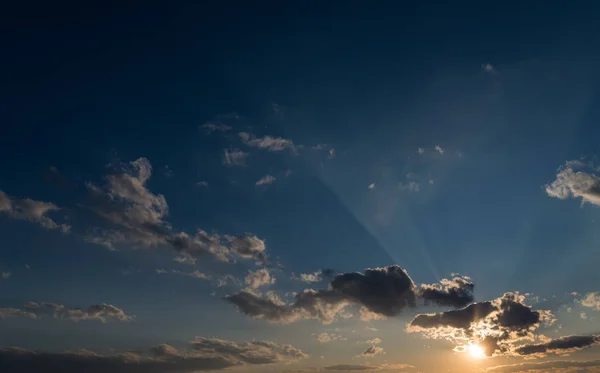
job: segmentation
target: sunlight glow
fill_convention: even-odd
[[[472,358],[482,359],[485,358],[485,353],[482,347],[478,345],[474,344],[472,344],[468,346],[468,351]]]

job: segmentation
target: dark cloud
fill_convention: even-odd
[[[573,352],[585,348],[600,344],[600,336],[573,336],[567,336],[558,338],[545,343],[527,345],[519,347],[515,350],[516,354],[521,355],[529,355],[544,356],[550,353],[560,354]]]
[[[363,357],[373,357],[378,355],[385,354],[383,348],[373,345],[366,349],[362,354]]]
[[[386,267],[367,269],[362,273],[355,272],[338,274],[331,279],[328,289],[315,290],[309,289],[297,294],[294,302],[290,304],[281,302],[277,303],[252,293],[242,291],[224,298],[235,305],[240,311],[252,317],[265,319],[272,322],[287,323],[303,319],[313,318],[318,319],[325,323],[330,323],[338,316],[347,316],[342,312],[347,305],[360,305],[363,320],[369,320],[398,315],[404,310],[416,306],[416,301],[421,295],[420,289],[416,286],[405,270],[396,265]],[[472,299],[470,293],[473,287],[472,283],[465,281],[460,283],[455,279],[440,283],[439,288],[434,285],[423,285],[433,290],[428,295],[428,300],[440,304],[462,304],[468,299]]]
[[[227,236],[223,238],[217,234],[211,234],[199,229],[195,235],[174,231],[167,219],[169,208],[164,195],[152,193],[146,186],[152,174],[152,166],[146,158],[140,158],[122,167],[118,173],[107,175],[105,188],[100,188],[91,183],[87,184],[92,200],[94,211],[111,225],[111,229],[100,229],[93,232],[85,238],[90,242],[103,245],[112,250],[120,244],[143,248],[161,246],[169,247],[180,254],[180,260],[192,263],[200,257],[210,257],[226,262],[234,261],[236,257],[247,258],[257,258],[265,262],[266,257],[264,241],[251,234],[244,234],[233,237]]]
[[[524,303],[525,297],[517,293],[507,293],[495,300],[471,304],[463,309],[431,314],[425,314],[417,315],[408,326],[408,332],[418,332],[429,338],[439,338],[452,340],[458,344],[456,351],[465,351],[460,342],[463,339],[467,339],[474,343],[478,343],[484,350],[488,356],[507,354],[514,348],[514,343],[524,339],[530,339],[534,337],[533,333],[539,326],[542,321],[552,322],[551,314],[547,311],[536,311]]]
[[[28,198],[20,198],[12,197],[0,190],[0,214],[7,214],[10,218],[18,220],[25,220],[36,223],[47,229],[59,229],[64,232],[70,232],[71,226],[67,224],[59,224],[47,215],[50,213],[60,210],[56,205],[50,202],[39,201]]]
[[[473,296],[474,284],[466,277],[456,277],[450,280],[444,279],[439,284],[427,285],[422,285],[420,291],[420,297],[425,300],[426,303],[433,303],[440,306],[463,307],[473,301]]]
[[[10,373],[28,373],[32,372],[49,373],[78,373],[82,372],[97,373],[189,373],[198,371],[219,370],[242,365],[263,365],[296,361],[308,357],[303,352],[289,345],[282,345],[267,341],[255,341],[239,343],[217,339],[197,338],[191,342],[189,349],[178,349],[172,346],[164,344],[151,349],[148,354],[143,356],[135,353],[127,353],[109,356],[99,355],[89,351],[83,351],[59,353],[48,353],[26,350],[14,347],[0,348],[0,371]]]

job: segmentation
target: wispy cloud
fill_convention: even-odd
[[[323,332],[319,334],[318,333],[316,340],[321,343],[326,343],[334,341],[345,340],[347,339],[338,334],[329,332]]]
[[[45,228],[50,229],[59,229],[64,232],[70,232],[71,226],[67,224],[59,224],[47,215],[50,213],[60,210],[56,205],[50,202],[39,201],[28,198],[21,198],[11,197],[2,191],[0,191],[0,214],[3,213],[13,219],[30,221],[36,223]]]
[[[274,183],[276,180],[276,178],[270,175],[265,175],[265,176],[258,180],[255,184],[256,186],[267,185]]]
[[[76,308],[68,308],[60,304],[45,302],[29,302],[24,305],[23,309],[5,308],[0,308],[0,318],[12,316],[17,316],[31,318],[37,318],[44,315],[51,316],[57,319],[64,319],[73,321],[90,320],[97,320],[104,322],[110,319],[114,319],[122,321],[129,321],[134,318],[127,314],[121,309],[109,304],[99,304],[91,305],[84,309]]]
[[[11,276],[11,272],[7,272],[9,271],[5,272],[0,272],[0,279],[9,279]]]
[[[73,351],[62,353],[47,353],[22,349],[14,347],[0,348],[0,361],[8,365],[9,371],[20,372],[32,372],[49,373],[59,371],[65,373],[93,372],[134,373],[189,373],[201,371],[215,371],[240,366],[260,366],[278,363],[282,364],[294,362],[309,357],[304,352],[290,345],[279,344],[269,341],[256,340],[245,342],[237,342],[211,338],[196,337],[189,344],[189,348],[179,349],[167,344],[162,344],[152,348],[144,353],[127,352],[115,355],[101,355],[87,350]]]
[[[497,72],[493,65],[489,63],[484,63],[486,64],[482,64],[481,67],[484,72],[492,74]]]
[[[238,135],[244,144],[251,147],[255,147],[260,149],[264,149],[270,151],[282,151],[286,149],[293,149],[294,145],[291,140],[278,137],[267,136],[260,138],[246,132],[240,132]]]
[[[223,164],[230,166],[244,166],[249,155],[249,153],[242,151],[238,149],[224,149],[223,158]]]
[[[372,183],[368,185],[368,189],[371,190],[375,189],[375,185],[376,187],[375,183]]]
[[[435,148],[436,151],[442,155],[444,154],[445,150],[446,149],[443,149],[440,145],[436,145]]]
[[[600,295],[596,292],[591,292],[587,294],[586,294],[584,298],[580,301],[582,306],[592,308],[596,310],[600,311]]]

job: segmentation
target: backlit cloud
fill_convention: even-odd
[[[447,339],[458,345],[455,351],[464,352],[466,343],[475,343],[480,345],[484,350],[487,356],[511,354],[517,342],[535,339],[534,331],[544,322],[550,325],[554,320],[548,311],[537,311],[525,304],[525,297],[517,293],[506,293],[501,297],[495,300],[472,304],[462,309],[432,314],[419,314],[409,324],[408,331],[422,333],[426,338]]]
[[[358,356],[367,357],[374,357],[378,355],[382,355],[385,354],[384,349],[380,347],[373,345],[368,348],[360,355]]]
[[[224,298],[238,307],[239,311],[251,317],[265,319],[272,322],[281,323],[288,323],[303,319],[318,319],[327,324],[331,323],[338,317],[345,317],[344,308],[350,305],[356,305],[364,307],[360,317],[369,320],[397,315],[406,309],[416,307],[416,302],[421,296],[421,291],[404,270],[396,265],[372,269],[367,269],[362,273],[356,272],[339,274],[331,279],[328,289],[317,290],[307,289],[297,294],[294,302],[277,304],[268,299],[243,291]],[[439,286],[435,292],[428,293],[427,300],[435,303],[460,307],[472,302],[472,283],[465,281],[461,283],[457,282],[449,286],[450,280],[445,280],[449,282]]]
[[[133,317],[125,313],[124,310],[109,304],[95,304],[82,309],[78,308],[68,308],[60,304],[45,302],[29,302],[24,305],[23,309],[7,308],[0,308],[0,318],[9,317],[16,317],[37,318],[41,316],[49,316],[58,319],[62,319],[74,321],[89,320],[98,320],[102,322],[112,319],[123,321],[131,321]]]
[[[582,306],[592,308],[596,310],[600,311],[600,295],[596,292],[591,292],[587,294],[586,294],[582,300],[580,301]]]
[[[338,334],[329,332],[323,332],[319,334],[318,333],[316,340],[321,343],[326,343],[339,340],[345,340],[347,339]]]

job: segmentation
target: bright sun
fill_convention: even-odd
[[[468,346],[468,351],[472,358],[482,359],[486,357],[485,354],[484,350],[481,346],[474,344],[472,344]]]

